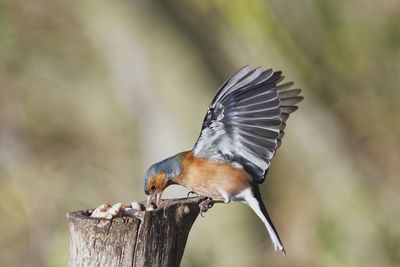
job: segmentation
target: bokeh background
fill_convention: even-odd
[[[69,238],[65,214],[69,211],[94,207],[105,202],[130,202],[144,199],[142,179],[145,169],[151,164],[177,152],[190,149],[198,136],[202,120],[210,101],[221,83],[240,67],[249,64],[280,69],[303,90],[305,98],[299,111],[290,117],[283,144],[273,162],[267,181],[262,188],[265,200],[288,253],[286,258],[274,252],[264,226],[250,209],[239,203],[216,206],[194,224],[181,266],[400,266],[400,2],[395,0],[375,1],[371,0],[231,1],[134,1],[0,0],[0,266],[66,266]],[[168,188],[167,196],[185,194],[180,188]]]

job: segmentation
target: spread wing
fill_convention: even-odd
[[[210,105],[204,120],[200,136],[193,148],[194,156],[239,164],[253,177],[254,181],[261,183],[265,180],[265,174],[276,151],[279,148],[289,114],[299,108],[295,105],[303,99],[300,95],[301,89],[289,89],[294,84],[291,82],[278,85],[284,78],[279,70],[275,72],[271,69],[265,70],[260,68],[252,69],[249,65],[238,71],[228,80],[221,87]]]

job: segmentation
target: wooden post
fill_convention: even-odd
[[[159,208],[151,211],[141,211],[137,217],[118,217],[111,220],[90,218],[90,211],[81,211],[71,212],[67,214],[70,232],[70,245],[68,267],[99,266],[179,266],[190,230],[200,211],[199,204],[206,199],[197,197],[188,199],[165,200]]]

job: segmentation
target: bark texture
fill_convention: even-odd
[[[90,210],[71,212],[67,214],[70,232],[70,245],[68,267],[97,266],[179,266],[190,230],[200,211],[199,205],[205,198],[191,198],[189,199],[165,200],[158,209],[150,211],[141,211],[137,217],[125,217],[115,218],[111,220],[90,218]]]

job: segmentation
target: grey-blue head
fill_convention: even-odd
[[[156,196],[156,202],[160,201],[157,198],[161,199],[161,195],[165,188],[173,183],[172,179],[182,173],[182,164],[183,154],[181,153],[174,156],[168,158],[153,165],[146,171],[144,181],[144,191],[146,195],[152,196]]]

